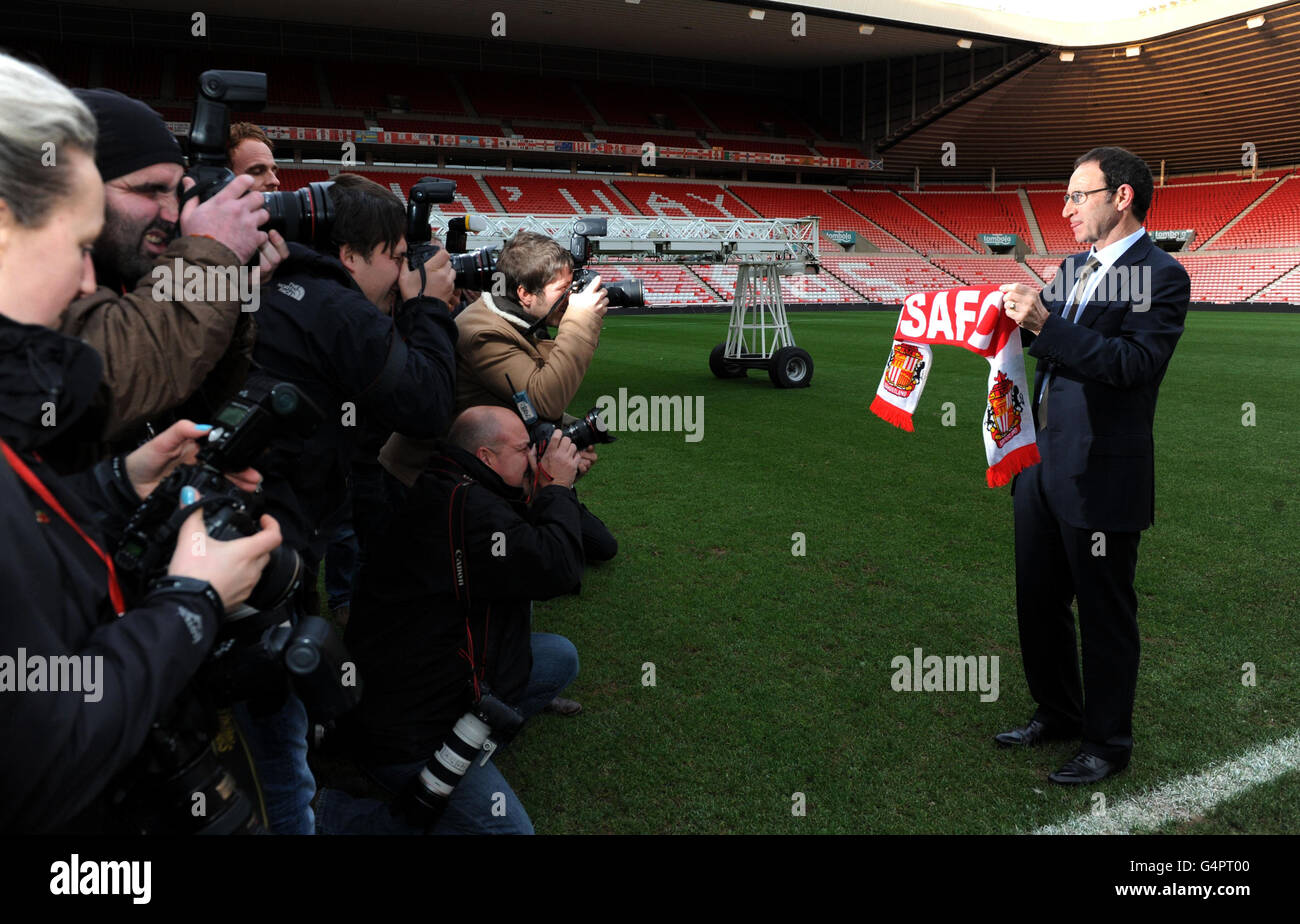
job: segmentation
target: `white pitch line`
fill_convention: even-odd
[[[1300,768],[1300,732],[1270,744],[1255,748],[1238,757],[1164,785],[1150,792],[1126,798],[1098,814],[1084,813],[1060,824],[1042,826],[1031,833],[1037,834],[1126,834],[1138,829],[1150,830],[1172,821],[1182,821],[1206,814],[1209,810],[1255,786]]]

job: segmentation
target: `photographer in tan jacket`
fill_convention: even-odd
[[[512,390],[507,380],[526,390],[540,417],[556,422],[574,420],[564,412],[579,389],[597,347],[608,299],[598,276],[583,292],[569,295],[573,276],[571,255],[555,241],[541,234],[519,231],[503,246],[496,266],[512,296],[484,294],[455,318],[458,328],[456,406],[458,411],[477,405],[497,405],[513,409]],[[381,454],[381,462],[396,477],[408,485],[415,481],[432,453],[432,443],[394,435]],[[589,560],[608,560],[617,550],[611,535],[607,547],[587,548]],[[579,473],[585,473],[598,458],[593,448],[582,452]],[[551,326],[558,328],[553,338],[548,333]]]

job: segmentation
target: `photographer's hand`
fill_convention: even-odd
[[[259,282],[263,285],[268,284],[277,266],[289,257],[289,248],[282,235],[277,231],[272,230],[269,234],[267,242],[259,248]]]
[[[259,227],[269,219],[261,194],[249,192],[255,179],[247,174],[236,177],[205,203],[194,197],[185,203],[180,215],[180,226],[182,235],[195,235],[211,237],[234,252],[241,264],[247,263],[269,238]],[[194,181],[186,176],[182,181],[182,190],[193,188]]]
[[[553,484],[571,488],[576,480],[578,467],[578,451],[571,439],[558,433],[550,438],[538,465],[538,488]]]
[[[403,259],[398,282],[399,291],[404,302],[422,295],[438,299],[450,306],[453,293],[455,289],[455,271],[450,262],[450,257],[445,248],[440,247],[424,264],[425,280],[423,291],[420,286],[420,274],[418,269],[412,270],[407,261]]]
[[[608,293],[604,287],[600,276],[596,274],[581,292],[573,295],[569,298],[567,311],[589,311],[599,318],[604,318],[608,305]]]
[[[206,439],[211,425],[198,425],[188,420],[181,420],[125,457],[125,472],[142,501],[179,465],[193,463],[197,457],[200,439]],[[261,476],[252,468],[226,476],[241,490],[253,492],[261,482]]]
[[[269,561],[270,554],[282,541],[278,523],[267,514],[260,518],[261,530],[253,535],[229,541],[216,540],[207,535],[202,510],[195,511],[181,526],[174,553],[168,568],[168,574],[192,578],[212,584],[228,612],[247,600]],[[189,500],[193,502],[199,498],[195,491]]]
[[[580,451],[578,455],[578,468],[577,477],[581,477],[587,473],[597,460],[598,456],[594,448],[589,447]]]

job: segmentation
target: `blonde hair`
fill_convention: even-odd
[[[21,225],[37,228],[44,223],[57,200],[69,194],[72,182],[64,152],[69,147],[79,149],[93,158],[97,134],[96,123],[88,108],[55,78],[42,69],[0,52],[0,195]]]

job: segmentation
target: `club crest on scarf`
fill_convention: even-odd
[[[905,343],[894,343],[891,358],[885,373],[884,388],[894,395],[906,399],[919,384],[926,365],[921,351],[915,346]]]
[[[990,367],[982,425],[987,461],[986,482],[991,488],[1007,484],[1021,470],[1040,461],[1032,417],[1024,414],[1025,396],[1028,392],[1019,327],[1002,311],[1002,293],[998,287],[969,287],[912,294],[903,302],[890,355],[870,408],[875,415],[908,432],[914,431],[913,416],[932,368],[932,343],[961,347],[985,357]]]
[[[1021,412],[1023,408],[1023,400],[1019,387],[999,369],[993,387],[989,393],[985,421],[985,425],[996,446],[1000,448],[1020,432]]]

